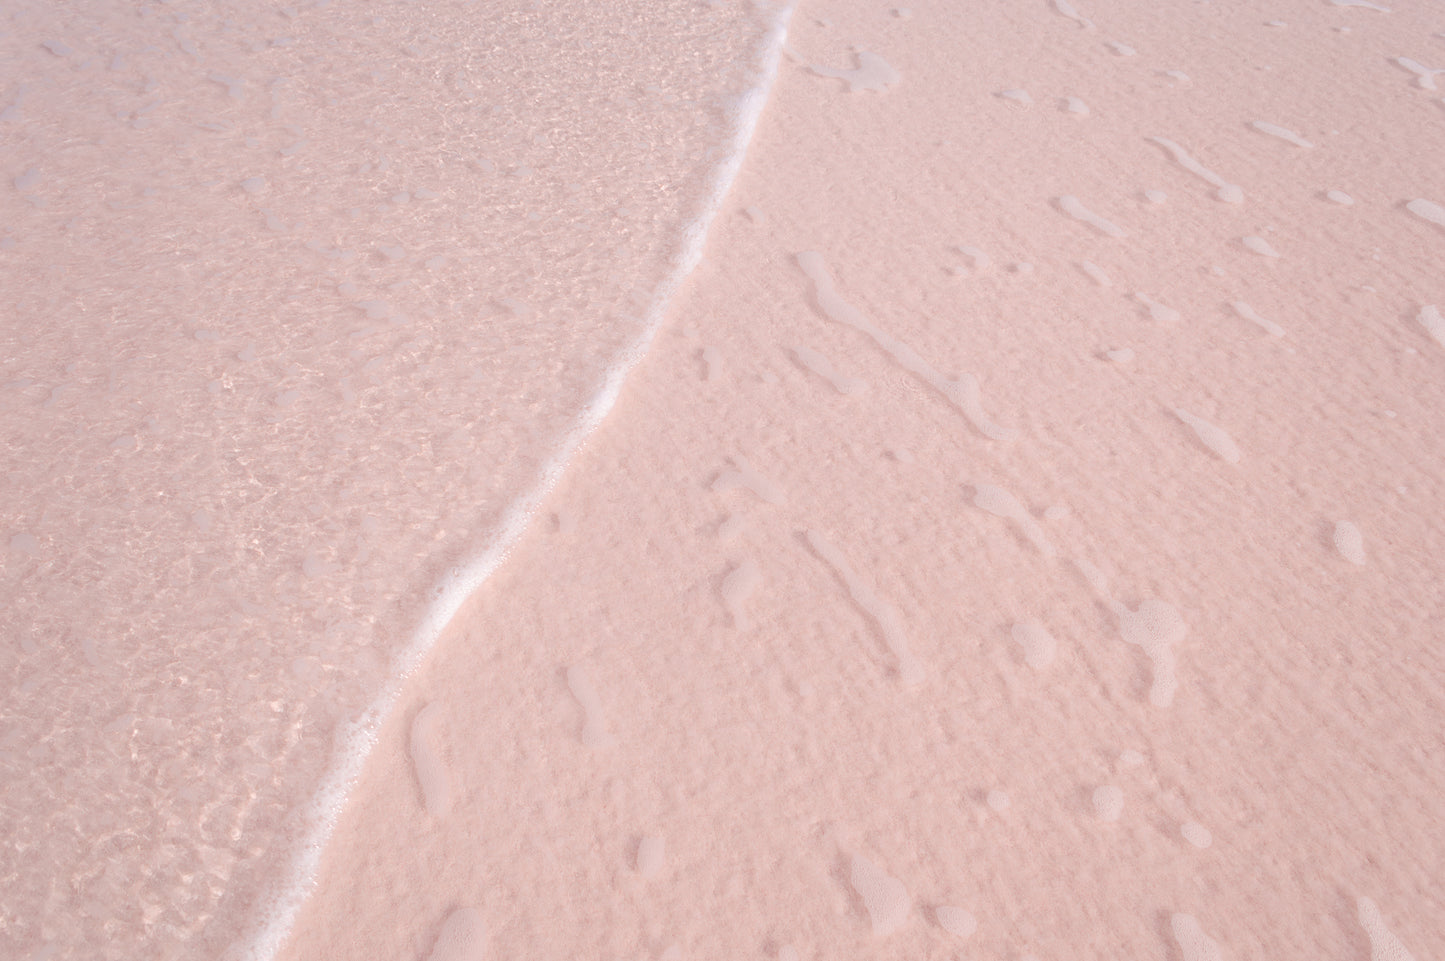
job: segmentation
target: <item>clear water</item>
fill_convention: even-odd
[[[406,2],[78,2],[21,1],[0,24],[0,424],[4,431],[0,511],[0,954],[24,958],[210,958],[246,942],[298,886],[386,697],[469,587],[493,565],[537,493],[608,404],[692,256],[764,82],[778,14],[764,4]]]

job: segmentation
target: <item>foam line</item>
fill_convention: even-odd
[[[313,889],[322,853],[331,837],[344,804],[378,739],[382,724],[399,702],[406,682],[423,661],[461,607],[501,565],[580,448],[611,411],[626,378],[646,354],[662,324],[672,298],[701,259],[707,231],[737,175],[775,79],[794,6],[790,1],[776,11],[774,20],[756,49],[757,84],[739,96],[730,114],[733,124],[730,150],[713,169],[698,215],[682,228],[680,248],[669,273],[657,287],[644,319],[643,331],[608,371],[601,389],[586,406],[556,454],[544,467],[537,485],[509,506],[488,545],[469,562],[445,573],[432,591],[432,600],[407,645],[394,660],[390,683],[357,720],[337,733],[339,747],[315,797],[301,812],[301,840],[285,878],[261,901],[265,906],[250,926],[251,933],[226,951],[227,961],[273,961],[287,940],[302,904]]]

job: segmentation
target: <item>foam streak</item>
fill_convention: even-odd
[[[821,254],[814,252],[802,252],[797,255],[798,264],[813,283],[817,306],[829,318],[866,334],[902,367],[932,387],[962,412],[979,432],[993,440],[1010,441],[1018,435],[1017,430],[997,425],[983,412],[979,380],[971,374],[962,373],[957,380],[950,380],[931,366],[910,347],[874,325],[869,319],[837,293],[832,277]]]

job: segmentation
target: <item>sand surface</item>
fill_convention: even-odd
[[[1445,163],[1445,4],[1325,0],[1144,4],[1113,0],[893,4],[805,0],[792,15],[786,57],[740,173],[661,335],[506,559],[451,622],[384,721],[281,956],[286,959],[687,958],[1284,958],[1445,958],[1445,767],[1445,570]],[[45,869],[14,858],[7,876],[50,883]]]

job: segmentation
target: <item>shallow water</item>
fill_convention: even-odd
[[[0,263],[6,311],[0,326],[0,405],[5,457],[0,529],[0,705],[2,954],[17,957],[213,957],[253,929],[259,910],[305,878],[297,858],[324,833],[325,805],[307,808],[329,771],[335,796],[387,689],[421,656],[447,613],[436,605],[461,592],[583,429],[604,412],[622,366],[637,354],[699,236],[738,145],[739,111],[764,80],[758,53],[777,17],[761,6],[666,0],[610,4],[418,2],[272,4],[237,2],[19,4],[0,30]]]

